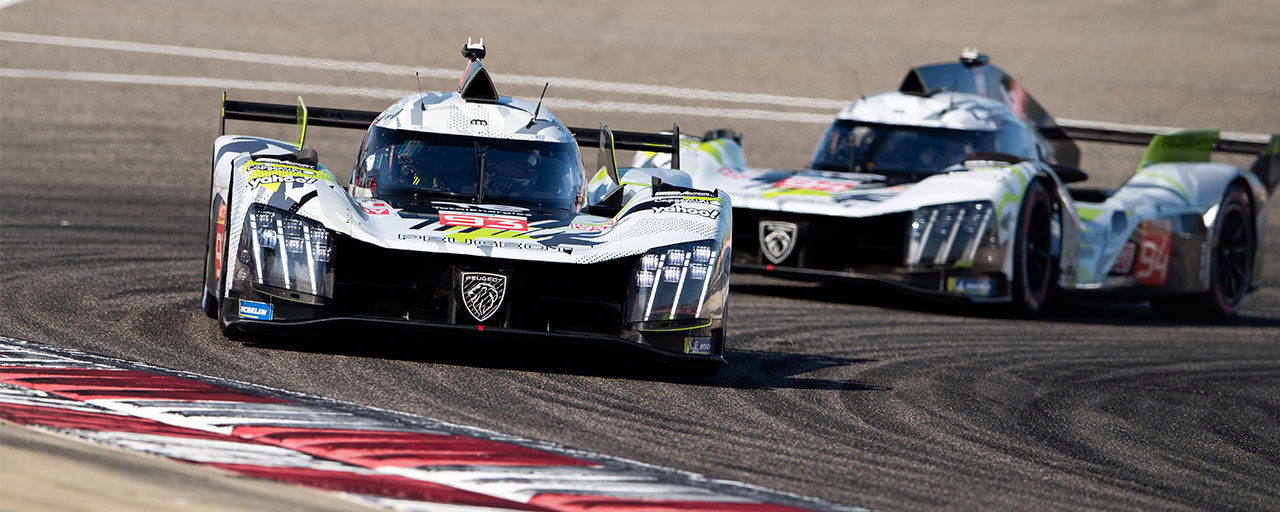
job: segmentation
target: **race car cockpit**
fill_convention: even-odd
[[[883,175],[895,181],[913,182],[938,173],[975,155],[998,154],[1019,159],[1035,159],[1037,152],[1034,138],[1020,122],[1004,122],[998,130],[989,131],[865,123],[848,120],[837,120],[830,127],[817,146],[810,167],[817,170],[869,173]]]
[[[583,182],[582,166],[574,143],[485,138],[375,127],[371,128],[354,170],[356,187],[368,189],[373,197],[395,203],[439,199],[479,203],[493,201],[540,210],[577,210],[581,205]]]

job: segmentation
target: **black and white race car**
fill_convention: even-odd
[[[470,61],[457,91],[411,94],[380,113],[339,109],[229,101],[224,96],[224,119],[234,119],[299,124],[297,142],[227,134],[215,140],[203,306],[230,337],[247,332],[293,333],[339,324],[410,330],[447,344],[469,337],[518,337],[620,344],[694,373],[714,372],[723,362],[730,251],[731,203],[724,192],[693,189],[688,174],[672,169],[617,168],[614,149],[674,150],[676,137],[662,135],[569,128],[538,104],[499,95],[482,63],[485,47],[468,42],[462,51]],[[308,125],[367,129],[349,184],[341,184],[305,144]],[[602,169],[587,183],[578,143],[599,145]]]
[[[1019,83],[976,51],[966,51],[959,61],[912,67],[899,90],[866,96],[840,112],[818,144],[808,170],[794,171],[748,169],[737,137],[727,130],[682,140],[681,160],[697,186],[726,190],[735,200],[734,269],[808,280],[833,281],[857,280],[886,284],[930,298],[1006,304],[1013,313],[1024,316],[1037,314],[1051,289],[1101,298],[1151,300],[1159,311],[1174,315],[1221,318],[1233,315],[1261,272],[1266,199],[1279,180],[1280,137],[1222,138],[1216,130],[1165,133],[1084,123],[1058,124]],[[1067,186],[1088,178],[1077,166],[1079,152],[1072,139],[1149,145],[1134,175],[1118,190],[1104,190]],[[1212,150],[1261,155],[1251,170],[1208,161]],[[635,166],[664,166],[671,157],[652,152],[636,154]]]

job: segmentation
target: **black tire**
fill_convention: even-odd
[[[1034,318],[1042,309],[1052,283],[1055,265],[1052,246],[1052,230],[1053,210],[1047,190],[1038,182],[1033,181],[1028,187],[1021,207],[1013,254],[1014,260],[1013,270],[1014,278],[1010,291],[1012,300],[1008,307],[1008,314],[1018,318]]]
[[[217,219],[217,195],[211,195],[209,210],[210,215],[206,236],[206,255],[204,263],[204,271],[202,277],[202,294],[201,306],[206,316],[212,319],[218,318],[220,302],[216,293],[217,283],[210,287],[211,269],[213,263],[214,238]],[[211,159],[210,179],[208,191],[212,194],[213,189],[216,178],[216,150]]]
[[[218,318],[220,300],[216,292],[219,288],[217,283],[210,284],[214,262],[215,240],[215,233],[217,220],[216,201],[211,198],[210,205],[210,219],[206,239],[206,255],[204,263],[204,271],[202,281],[202,309],[208,318]]]
[[[1246,192],[1233,186],[1225,194],[1220,204],[1216,221],[1211,234],[1209,261],[1209,288],[1206,292],[1187,298],[1153,300],[1152,305],[1158,315],[1168,319],[1221,321],[1233,318],[1250,287],[1256,240],[1252,224],[1253,219]]]

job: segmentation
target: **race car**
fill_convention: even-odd
[[[1098,125],[1059,125],[1012,77],[990,63],[988,56],[966,49],[959,61],[913,67],[898,90],[863,97],[841,111],[819,142],[807,171],[755,170],[745,164],[738,134],[725,130],[682,140],[681,159],[697,186],[725,189],[734,199],[735,270],[817,281],[857,280],[881,283],[931,298],[998,304],[1016,316],[1037,315],[1052,289],[1070,294],[1150,301],[1161,314],[1222,318],[1233,315],[1261,272],[1266,198],[1277,184],[1277,141],[1228,139],[1211,130],[1167,134]],[[1077,166],[1079,151],[1071,139],[1150,144],[1134,175],[1117,191],[1066,186],[1088,178]],[[1213,150],[1261,154],[1251,171],[1208,161]],[[661,166],[671,157],[647,151],[636,155],[634,165]]]
[[[540,105],[499,95],[483,64],[485,45],[469,41],[462,50],[469,63],[457,91],[418,93],[406,97],[381,112],[295,106],[223,99],[223,135],[215,140],[203,304],[229,338],[250,333],[298,333],[342,325],[409,331],[437,343],[482,343],[494,337],[629,346],[682,372],[710,376],[724,363],[725,317],[730,265],[731,202],[724,192],[693,189],[688,175],[676,169],[617,168],[615,149],[675,150],[679,136],[637,133],[567,127]],[[366,129],[350,179],[344,186],[305,143],[309,125]],[[227,119],[298,124],[296,142],[224,133]],[[578,142],[597,145],[601,170],[587,183]]]

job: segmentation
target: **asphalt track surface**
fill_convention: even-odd
[[[1161,321],[1144,304],[1062,304],[1034,322],[992,318],[986,311],[924,305],[876,290],[822,287],[735,275],[728,368],[706,383],[653,379],[612,353],[573,352],[545,346],[460,346],[447,340],[350,333],[292,344],[244,344],[225,340],[199,310],[210,145],[217,132],[218,89],[4,76],[0,89],[0,334],[436,418],[859,506],[894,509],[1132,509],[1273,508],[1280,498],[1280,214],[1270,209],[1263,288],[1247,297],[1238,320],[1221,326]],[[1076,2],[1047,5],[910,2],[843,3],[773,2],[582,4],[549,5],[391,2],[356,10],[345,2],[92,3],[31,0],[0,9],[0,30],[450,69],[464,66],[456,48],[469,35],[486,37],[489,67],[502,94],[537,98],[538,85],[504,85],[503,73],[575,78],[838,100],[895,87],[909,65],[952,59],[962,46],[980,46],[1059,117],[1267,133],[1280,131],[1279,13],[1268,2]],[[413,90],[412,77],[2,41],[0,68],[197,77]],[[726,125],[744,131],[749,163],[766,168],[804,165],[822,124],[569,109],[555,111],[568,125],[591,125],[602,117],[617,129],[658,130],[677,120],[689,134]],[[553,79],[548,98],[830,114],[833,110],[560,88]],[[1141,149],[1087,146],[1084,166],[1101,187],[1123,183]],[[349,169],[360,133],[317,128],[311,142],[334,170]],[[380,110],[387,99],[314,93],[308,104]],[[231,91],[234,98],[290,102],[287,92]],[[275,128],[233,123],[231,131],[286,136]],[[450,89],[454,80],[430,78],[424,89]]]

